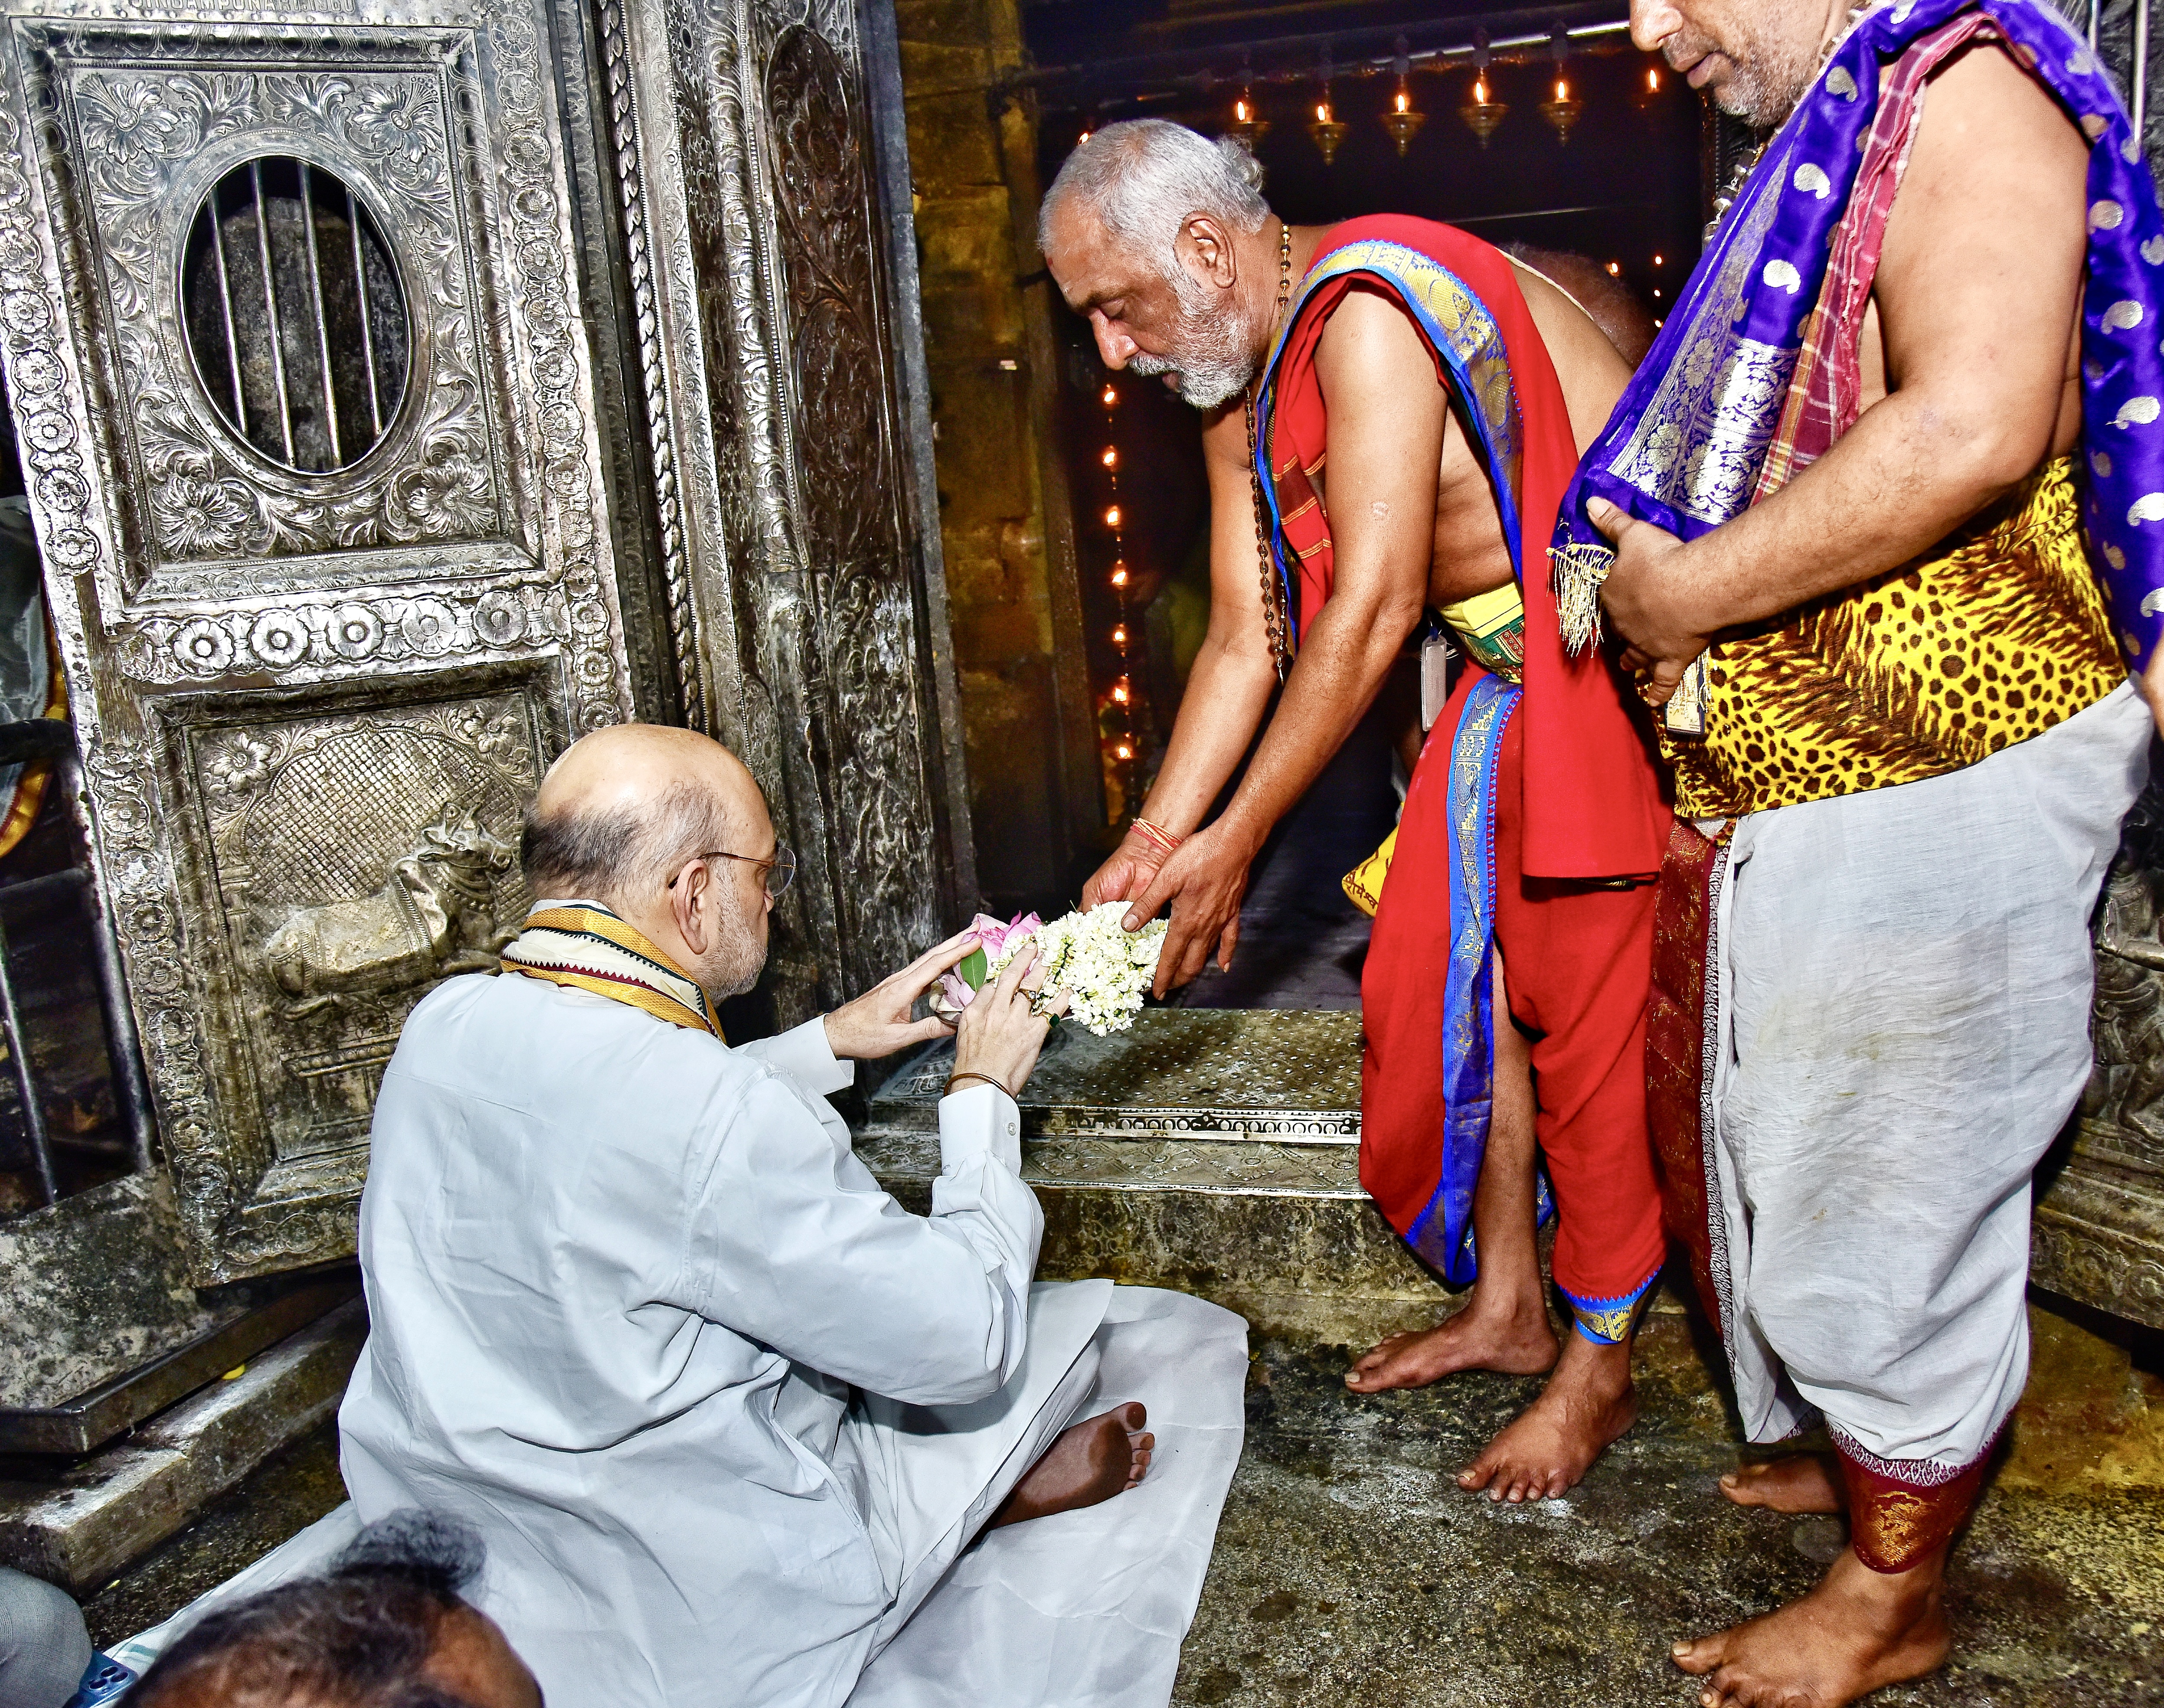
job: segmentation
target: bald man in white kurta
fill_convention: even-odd
[[[1200,1301],[1097,1283],[1031,1288],[1043,1218],[1020,1173],[1019,1112],[1003,1090],[975,1084],[939,1105],[941,1168],[928,1218],[904,1212],[857,1159],[825,1096],[849,1083],[818,1022],[741,1049],[588,992],[511,975],[453,979],[415,1008],[383,1081],[360,1229],[372,1332],[341,1411],[344,1474],[361,1519],[415,1504],[466,1517],[487,1537],[491,1561],[481,1598],[558,1704],[723,1708],[933,1700],[950,1676],[984,1702],[1165,1703],[1237,1443],[1244,1325]],[[964,1548],[1058,1432],[1093,1405],[1144,1399],[1160,1444],[1151,1478],[1105,1506],[995,1532],[957,1564]],[[1056,1525],[1075,1548],[1046,1551]],[[1062,1653],[1056,1695],[1045,1662]]]

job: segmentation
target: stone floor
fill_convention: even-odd
[[[1807,1589],[1843,1543],[1838,1521],[1745,1511],[1720,1499],[1714,1479],[1737,1458],[1729,1417],[1678,1314],[1650,1319],[1641,1359],[1641,1421],[1568,1498],[1514,1509],[1459,1492],[1449,1478],[1538,1388],[1531,1380],[1468,1375],[1419,1393],[1348,1395],[1340,1380],[1347,1349],[1264,1343],[1252,1369],[1249,1435],[1174,1699],[1176,1704],[1310,1705],[1333,1701],[1437,1708],[1693,1703],[1695,1688],[1668,1663],[1668,1643],[1757,1613]],[[1878,1703],[1994,1708],[2164,1702],[2164,1490],[2056,1478],[2033,1464],[1999,1479],[1957,1554],[1953,1596],[1958,1633],[1951,1664],[1920,1688],[1882,1693]],[[2070,1456],[2088,1464],[2109,1451],[2090,1442]]]
[[[1346,1348],[1263,1342],[1250,1369],[1250,1433],[1174,1697],[1176,1704],[1363,1705],[1363,1708],[1501,1708],[1691,1703],[1693,1689],[1665,1660],[1668,1642],[1753,1614],[1805,1589],[1841,1544],[1836,1521],[1746,1512],[1720,1500],[1713,1479],[1736,1459],[1731,1421],[1678,1312],[1650,1317],[1641,1354],[1642,1421],[1568,1499],[1511,1510],[1457,1491],[1449,1475],[1536,1390],[1532,1382],[1473,1375],[1410,1395],[1350,1396],[1339,1382]],[[2009,1461],[1957,1558],[1955,1657],[1938,1679],[1877,1700],[1922,1708],[2164,1705],[2164,1386],[2098,1342],[2040,1318],[2039,1378]],[[155,1622],[342,1498],[328,1429],[292,1449],[88,1604],[93,1637],[106,1642]]]

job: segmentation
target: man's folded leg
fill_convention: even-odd
[[[890,1642],[959,1554],[1064,1429],[1077,1420],[1095,1385],[1099,1359],[1094,1340],[1115,1290],[1111,1281],[1093,1280],[1067,1284],[1037,1284],[1029,1290],[1027,1346],[1015,1374],[995,1395],[969,1405],[926,1408],[864,1395],[844,1421],[837,1464],[846,1458],[863,1480],[864,1511],[873,1543],[896,1600],[880,1625],[874,1655]]]
[[[920,1569],[935,1581],[927,1596],[909,1586],[915,1612],[864,1672],[848,1708],[977,1708],[985,1704],[1057,1703],[1063,1708],[1160,1708],[1169,1700],[1183,1639],[1200,1600],[1219,1514],[1241,1455],[1247,1360],[1246,1323],[1231,1311],[1183,1293],[1124,1286],[1114,1290],[1090,1349],[1076,1364],[1095,1366],[1094,1383],[1075,1401],[1053,1401],[1085,1417],[1132,1401],[1146,1405],[1156,1447],[1147,1476],[1115,1498],[1048,1516],[980,1530],[1028,1453],[1024,1448],[964,1523],[964,1546],[948,1564],[935,1552]]]

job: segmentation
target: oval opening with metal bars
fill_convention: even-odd
[[[189,229],[181,267],[182,310],[197,377],[227,426],[265,458],[295,473],[325,473],[350,467],[378,443],[396,413],[409,376],[409,338],[406,302],[390,249],[366,208],[335,175],[319,166],[283,155],[247,160],[224,175],[207,195]]]

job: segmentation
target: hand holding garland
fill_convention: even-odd
[[[979,991],[959,1016],[954,1069],[948,1089],[956,1089],[953,1080],[991,1082],[1013,1096],[1018,1095],[1035,1066],[1053,1018],[1065,1012],[1069,1003],[1064,991],[1039,1001],[1045,978],[1038,954],[1033,949],[1016,954],[995,981]]]

